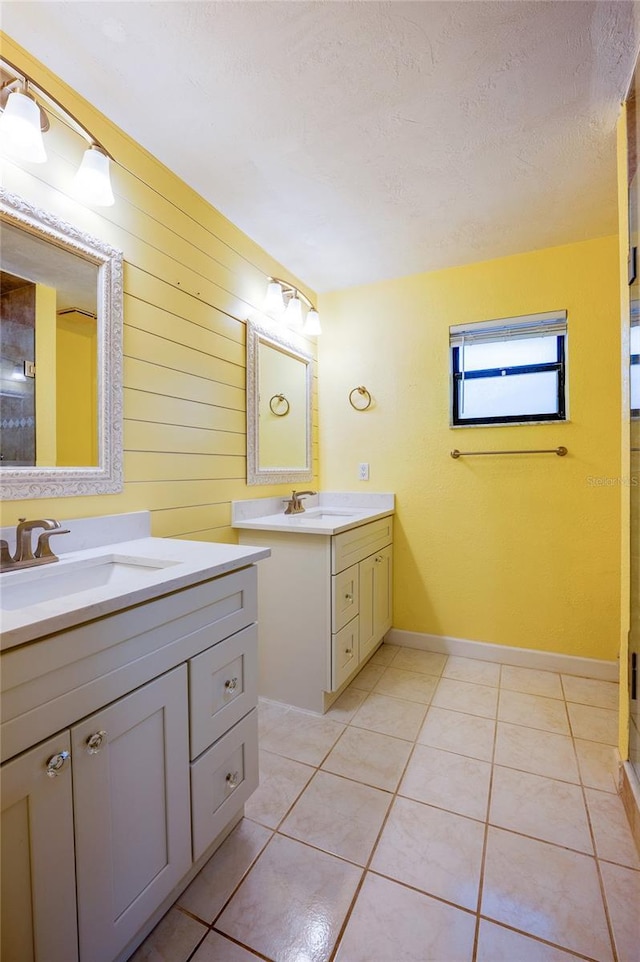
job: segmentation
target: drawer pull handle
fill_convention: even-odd
[[[353,649],[351,648],[347,648],[349,649],[345,649],[345,654],[350,655],[354,654],[353,653]]]
[[[86,743],[88,754],[98,754],[103,746],[104,740],[106,739],[107,735],[106,731],[100,730],[87,738]]]
[[[238,677],[234,677],[231,679],[225,681],[224,687],[227,692],[233,692],[237,689],[238,683]]]
[[[66,762],[70,757],[70,753],[66,751],[63,751],[50,757],[46,763],[46,774],[50,777],[57,777],[59,773],[62,769]]]
[[[229,772],[226,776],[226,781],[231,789],[235,789],[239,782],[239,774],[237,770],[233,772]]]

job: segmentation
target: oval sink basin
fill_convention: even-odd
[[[149,582],[159,570],[172,566],[180,562],[115,555],[110,554],[67,564],[55,563],[3,574],[0,580],[0,608],[7,610],[13,610],[30,607],[67,596],[98,589],[107,586],[111,588],[121,588],[124,593]]]

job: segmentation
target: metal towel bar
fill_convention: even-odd
[[[548,453],[553,453],[560,457],[564,456],[568,453],[568,449],[562,445],[552,449],[503,450],[485,451],[467,451],[465,452],[455,449],[450,452],[451,457],[455,459],[468,456],[497,455],[531,454]]]

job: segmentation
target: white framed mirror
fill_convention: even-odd
[[[0,328],[0,486],[3,499],[23,499],[117,493],[122,490],[122,252],[0,187],[0,271],[1,295]]]
[[[247,484],[298,483],[312,479],[312,357],[287,338],[252,321],[247,321]]]

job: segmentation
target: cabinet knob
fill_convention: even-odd
[[[106,731],[100,730],[87,738],[86,743],[88,754],[95,754],[99,753],[107,736]]]
[[[239,782],[239,775],[238,771],[237,771],[227,773],[226,777],[226,781],[229,787],[233,789],[236,788]]]
[[[353,653],[353,649],[351,648],[347,648],[349,649],[345,649],[345,654],[350,655],[354,654]]]
[[[70,757],[70,753],[66,751],[63,751],[50,757],[46,763],[46,774],[50,777],[56,777],[62,769],[65,763]]]
[[[382,556],[377,556],[375,559],[375,563],[381,563],[383,559]]]
[[[345,597],[344,595],[346,601],[352,601],[353,599],[353,595],[350,593],[345,593]]]
[[[234,677],[225,681],[224,687],[227,692],[233,692],[237,689],[238,683],[238,678]]]

